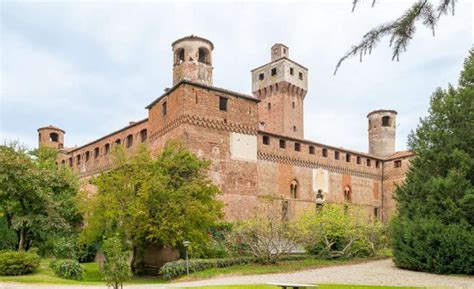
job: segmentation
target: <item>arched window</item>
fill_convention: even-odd
[[[147,139],[147,129],[144,129],[140,131],[140,139],[142,143],[146,141]]]
[[[59,136],[58,134],[53,132],[54,133],[50,133],[50,141],[53,142],[58,142],[59,140]]]
[[[104,154],[107,155],[109,153],[110,149],[110,145],[108,142],[106,145],[105,143],[104,150]]]
[[[351,188],[348,186],[346,186],[344,190],[344,201],[347,202],[351,202]]]
[[[208,49],[201,47],[198,51],[198,61],[202,63],[210,64],[209,53]]]
[[[127,136],[126,140],[126,144],[127,148],[131,148],[133,144],[133,135],[131,134]]]
[[[176,50],[175,55],[175,65],[178,65],[182,63],[185,59],[184,48],[180,48]]]
[[[291,198],[296,199],[299,197],[298,194],[298,182],[295,180],[293,180],[290,185],[290,192]]]
[[[389,116],[385,116],[383,117],[382,118],[382,126],[386,126],[385,127],[392,125],[390,123],[390,118]]]
[[[121,140],[119,139],[118,138],[115,142],[116,145],[120,145],[121,144]]]
[[[97,146],[94,150],[94,158],[97,159],[98,158],[100,153],[100,150]]]

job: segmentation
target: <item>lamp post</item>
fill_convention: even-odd
[[[188,246],[192,243],[189,241],[183,241],[183,245],[185,248],[186,265],[186,272],[188,276],[189,274],[189,265],[188,250]]]

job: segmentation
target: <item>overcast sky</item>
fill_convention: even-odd
[[[171,42],[192,33],[213,41],[214,86],[251,94],[251,69],[270,61],[270,47],[275,43],[283,43],[290,47],[290,58],[309,69],[309,88],[305,100],[305,139],[367,152],[367,113],[376,109],[393,109],[398,111],[397,150],[406,149],[407,134],[417,126],[420,117],[426,115],[431,94],[438,87],[447,87],[448,83],[456,84],[464,59],[473,43],[473,7],[469,1],[458,1],[455,16],[448,15],[441,19],[434,38],[428,29],[418,26],[417,33],[399,62],[392,62],[388,40],[382,41],[375,51],[361,63],[356,58],[345,62],[336,76],[332,74],[338,59],[371,28],[399,16],[413,1],[378,1],[374,8],[369,7],[372,1],[363,1],[352,14],[350,1],[327,1],[307,2],[207,2],[77,3],[44,2],[36,3],[1,3],[1,141],[17,139],[31,147],[37,146],[37,128],[51,124],[65,129],[65,146],[81,145],[147,116],[146,106],[162,93],[172,83],[172,61]]]

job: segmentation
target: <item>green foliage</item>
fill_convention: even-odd
[[[474,87],[474,51],[470,51],[457,88],[451,86],[446,90],[438,89],[432,97],[428,116],[422,119],[418,129],[409,136],[409,146],[416,156],[411,162],[411,166],[404,184],[396,190],[397,208],[400,216],[392,223],[393,235],[393,249],[395,263],[401,267],[418,270],[442,273],[472,273],[474,266],[474,245],[472,241],[474,234]]]
[[[210,241],[206,243],[199,247],[195,248],[191,253],[194,258],[210,259],[223,258],[230,257],[231,253],[231,245],[227,238],[230,233],[232,229],[232,224],[223,222],[211,227],[208,231],[208,236],[210,237]]]
[[[22,275],[31,273],[35,271],[38,267],[40,263],[40,259],[38,255],[22,251],[18,252],[14,251],[4,251],[0,253],[0,275]]]
[[[49,239],[53,238],[59,234],[68,234],[78,229],[81,223],[81,216],[76,209],[75,196],[78,189],[77,180],[66,167],[57,167],[55,163],[57,152],[49,148],[44,148],[31,152],[15,143],[0,146],[0,215],[5,217],[7,226],[10,230],[14,230],[17,236],[17,245],[19,249],[27,249],[32,246],[39,247]]]
[[[384,37],[388,36],[390,39],[389,43],[392,48],[392,60],[399,60],[400,54],[406,50],[409,42],[414,36],[416,32],[416,24],[419,22],[431,30],[434,36],[436,26],[441,16],[445,15],[449,12],[454,13],[456,0],[441,0],[437,6],[433,5],[429,0],[416,0],[409,9],[408,9],[398,18],[374,28],[365,34],[359,44],[353,46],[337,63],[334,74],[336,73],[342,62],[351,57],[355,56],[359,56],[361,62],[364,55],[370,54],[380,41]],[[353,0],[353,12],[359,1],[361,0]],[[373,0],[373,6],[377,0]]]
[[[54,272],[56,276],[66,279],[77,280],[81,280],[84,278],[84,274],[85,270],[83,266],[79,264],[79,262],[75,260],[69,259],[59,259],[57,260],[53,260],[51,261],[49,266]]]
[[[114,153],[114,169],[100,175],[93,181],[98,189],[97,193],[86,198],[83,209],[87,216],[87,225],[82,237],[90,243],[100,240],[102,236],[113,236],[117,233],[134,253],[134,259],[132,263],[134,270],[139,266],[140,258],[136,253],[140,253],[147,245],[181,247],[184,240],[192,241],[191,247],[206,243],[209,239],[207,232],[209,227],[213,226],[222,216],[222,203],[215,198],[220,191],[208,178],[206,172],[210,162],[201,160],[184,148],[180,143],[170,141],[155,159],[151,158],[151,152],[143,145],[133,156],[126,156],[125,152],[119,148]]]
[[[380,222],[368,222],[368,217],[363,215],[363,212],[354,207],[354,208],[336,204],[326,204],[322,209],[315,211],[310,211],[300,217],[298,226],[302,242],[308,252],[322,258],[326,258],[330,259],[335,258],[363,257],[374,256],[379,250],[385,246],[386,241],[384,232],[385,228]]]
[[[114,236],[106,239],[103,243],[101,249],[105,257],[104,267],[102,273],[103,279],[107,284],[108,288],[110,286],[116,289],[121,288],[123,283],[131,278],[132,274],[128,261],[130,254],[130,252],[126,250],[121,241],[118,237]]]
[[[60,259],[77,259],[78,255],[78,249],[76,240],[72,238],[61,237],[56,240],[53,247],[52,254],[55,258]]]
[[[0,216],[0,251],[3,250],[11,250],[16,248],[17,246],[17,236],[14,230],[13,230],[9,228],[7,222],[6,217],[2,216]]]

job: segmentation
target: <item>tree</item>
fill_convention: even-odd
[[[76,208],[74,199],[78,189],[77,180],[67,168],[57,167],[55,163],[57,152],[52,149],[43,147],[35,151],[29,151],[16,143],[0,146],[0,215],[5,216],[7,227],[15,232],[17,236],[17,249],[26,250],[32,246],[41,246],[52,234],[66,233],[80,226],[81,217]]]
[[[128,261],[130,255],[130,251],[127,251],[125,246],[121,243],[121,239],[117,236],[112,237],[108,238],[102,243],[101,249],[104,255],[105,259],[104,263],[104,267],[102,271],[103,278],[107,285],[115,289],[123,288],[123,283],[131,278],[132,274]]]
[[[405,52],[409,42],[413,37],[416,31],[416,24],[421,21],[422,24],[432,30],[433,36],[435,33],[435,28],[441,16],[448,14],[450,11],[454,15],[456,0],[439,0],[438,6],[433,5],[429,0],[416,0],[413,4],[403,15],[396,19],[374,28],[365,34],[359,44],[353,46],[337,63],[334,74],[336,74],[343,61],[351,57],[359,55],[360,61],[362,61],[363,56],[371,53],[381,39],[386,36],[390,36],[390,45],[392,48],[392,60],[399,60],[400,53]],[[360,0],[353,0],[353,8],[353,12]],[[376,0],[372,0],[372,6],[375,5]]]
[[[307,211],[299,220],[299,231],[302,236],[302,242],[307,251],[320,257],[330,259],[344,257],[367,256],[371,256],[375,255],[377,251],[386,245],[384,233],[385,228],[380,222],[368,222],[368,217],[360,210],[356,207],[347,207],[336,204],[326,204],[324,207],[316,211]]]
[[[128,158],[121,148],[114,152],[114,162],[115,168],[98,176],[92,181],[97,187],[97,193],[89,197],[83,208],[87,217],[87,224],[83,236],[86,240],[93,241],[101,239],[103,235],[110,236],[117,234],[128,244],[133,252],[132,270],[137,273],[140,266],[140,256],[148,245],[181,248],[183,240],[189,240],[195,245],[206,243],[209,238],[206,231],[222,217],[222,203],[215,198],[221,191],[208,179],[206,172],[210,162],[198,158],[187,150],[179,142],[169,142],[159,154],[156,159],[152,158],[150,152],[145,146],[141,146],[136,153]]]
[[[465,64],[457,88],[450,85],[447,90],[437,89],[432,97],[428,116],[423,119],[415,131],[410,134],[408,145],[415,155],[405,181],[396,191],[398,214],[392,225],[393,235],[393,250],[396,265],[404,268],[441,273],[461,273],[472,274],[474,270],[474,132],[474,50],[471,50]]]
[[[257,262],[264,264],[274,264],[283,256],[289,253],[296,248],[299,237],[298,231],[295,221],[287,220],[281,215],[280,201],[270,199],[264,200],[263,204],[256,208],[256,215],[251,219],[236,223],[231,233],[230,238],[234,244],[242,244],[241,248],[245,248],[246,253],[251,255],[256,258]]]

